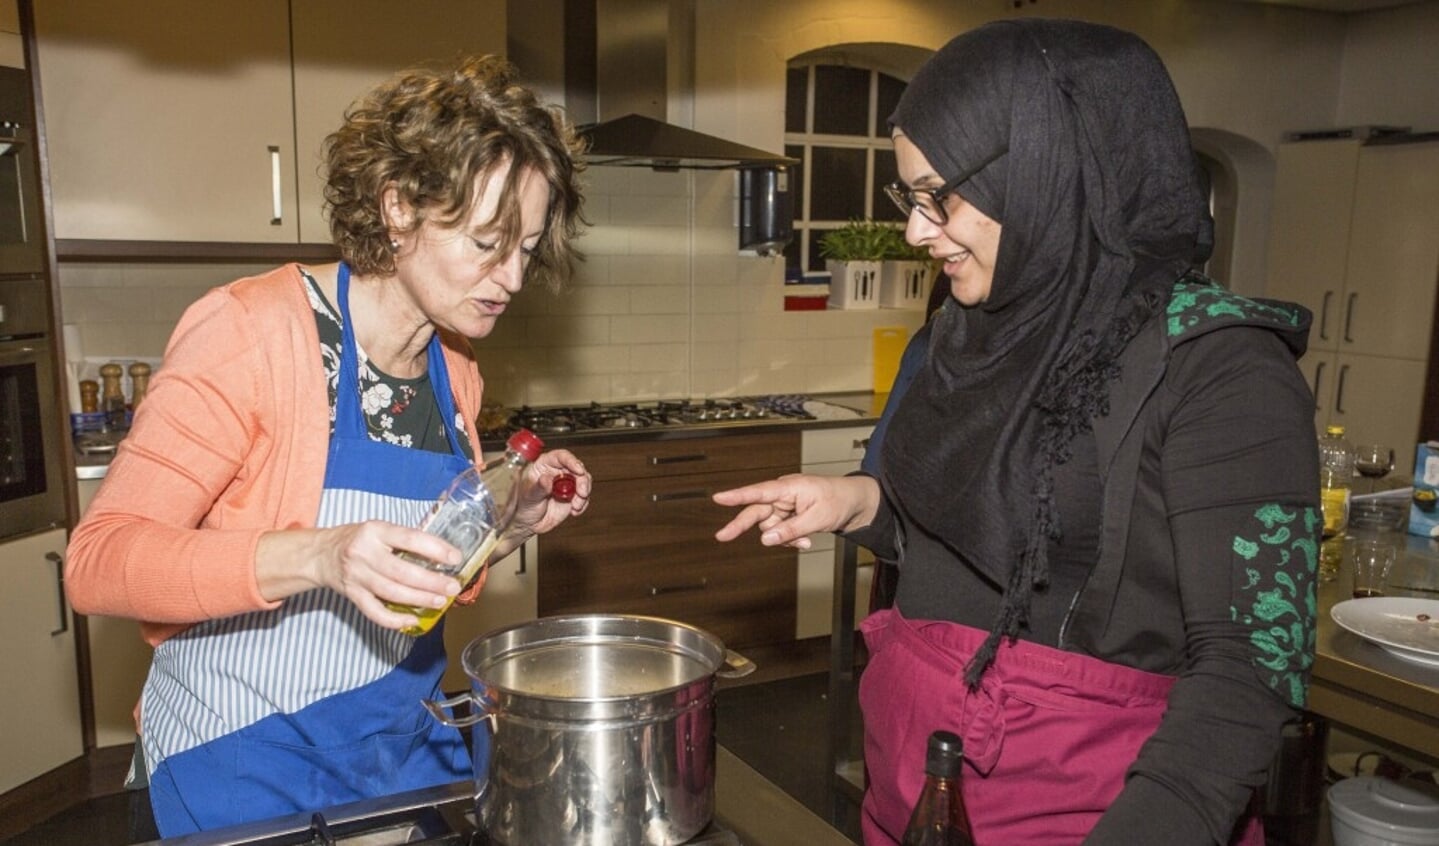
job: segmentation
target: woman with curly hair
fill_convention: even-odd
[[[1107,27],[1072,21],[1021,19],[991,23],[951,40],[914,75],[890,119],[899,177],[887,192],[906,217],[906,238],[942,263],[950,297],[934,318],[924,361],[894,412],[873,474],[831,478],[795,475],[714,495],[719,503],[743,508],[717,535],[725,541],[758,526],[763,544],[804,545],[813,531],[839,531],[899,567],[894,603],[862,623],[870,658],[860,682],[868,781],[861,822],[869,846],[898,843],[923,780],[927,737],[941,728],[964,740],[964,788],[976,843],[1013,846],[1075,844],[1263,844],[1251,801],[1278,749],[1282,725],[1304,704],[1313,652],[1316,558],[1320,521],[1312,398],[1293,359],[1304,350],[1310,316],[1298,306],[1240,298],[1202,277],[1213,228],[1179,98],[1158,56],[1136,36]]]
[[[326,143],[328,214],[341,261],[326,265],[289,265],[212,290],[186,311],[167,346],[164,363],[68,549],[66,587],[77,612],[135,618],[156,653],[138,706],[137,778],[146,778],[159,835],[167,837],[469,778],[470,758],[460,734],[430,719],[418,702],[436,695],[446,660],[440,625],[418,638],[403,633],[417,618],[392,606],[441,607],[453,597],[472,601],[479,588],[404,561],[399,553],[458,564],[458,550],[415,527],[449,479],[481,459],[476,421],[482,385],[469,340],[486,337],[524,283],[559,284],[570,274],[581,217],[577,140],[557,110],[541,104],[503,60],[479,56],[447,68],[406,70],[357,102]],[[497,557],[586,508],[592,481],[575,455],[559,450],[544,453],[525,474],[518,513],[493,555]],[[572,502],[549,497],[552,480],[565,472],[578,477]]]

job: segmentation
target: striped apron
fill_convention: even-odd
[[[323,587],[290,597],[280,608],[202,622],[158,645],[141,698],[141,731],[153,809],[161,836],[168,837],[324,807],[473,777],[470,758],[460,733],[431,719],[419,700],[437,697],[444,666],[443,621],[421,639],[373,624],[341,595]],[[455,406],[438,336],[428,346],[428,373],[448,434],[450,453],[436,453],[374,441],[368,436],[360,404],[357,351],[348,307],[349,269],[339,265],[338,302],[343,324],[334,432],[331,437],[317,526],[322,528],[374,519],[415,526],[454,476],[469,466],[454,426]]]

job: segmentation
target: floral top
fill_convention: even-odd
[[[412,379],[393,377],[371,365],[364,350],[360,347],[357,351],[362,410],[371,440],[436,452],[448,452],[450,448],[428,373]],[[315,313],[328,392],[331,431],[333,434],[342,330],[339,312],[327,300],[312,275],[302,270],[309,302]],[[463,416],[457,413],[453,424],[466,457],[473,459]]]

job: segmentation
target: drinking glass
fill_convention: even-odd
[[[1388,539],[1373,539],[1359,538],[1352,541],[1349,552],[1349,559],[1352,566],[1353,580],[1352,596],[1356,598],[1383,596],[1388,576],[1397,558],[1397,546]]]
[[[1382,478],[1392,471],[1394,463],[1394,450],[1384,445],[1372,444],[1365,444],[1355,447],[1355,467],[1362,476],[1369,480],[1370,493],[1376,489],[1378,480]]]

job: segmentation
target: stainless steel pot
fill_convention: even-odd
[[[493,842],[510,846],[552,843],[613,846],[671,846],[692,838],[711,821],[714,802],[714,679],[747,675],[755,665],[727,650],[715,636],[685,624],[657,618],[619,615],[579,615],[545,618],[493,631],[468,644],[461,663],[472,684],[470,693],[425,705],[443,724],[458,727],[472,726],[477,822]],[[446,711],[467,702],[471,712],[460,717]]]

